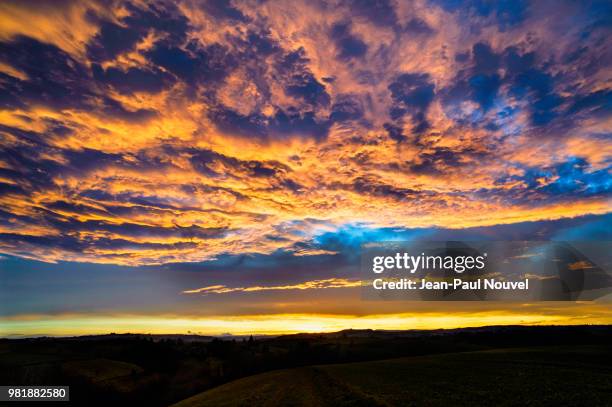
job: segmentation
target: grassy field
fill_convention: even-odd
[[[446,405],[612,405],[612,326],[498,326],[451,330],[407,331],[348,330],[330,333],[300,334],[250,339],[140,335],[108,335],[62,338],[0,339],[0,383],[7,385],[69,385],[72,403],[89,406],[136,405],[164,407],[183,401],[187,405]]]
[[[572,347],[537,347],[453,353],[392,359],[379,361],[305,367],[273,371],[237,380],[199,394],[173,405],[177,407],[200,406],[266,406],[289,405],[299,406],[378,405],[459,406],[487,405],[506,406],[514,405],[545,406],[597,406],[612,405],[612,348],[597,346],[576,346]]]
[[[82,360],[67,362],[61,365],[65,372],[74,376],[79,376],[87,379],[94,383],[107,381],[124,377],[129,375],[142,373],[143,369],[136,365],[124,362],[104,359],[93,359],[91,360]]]

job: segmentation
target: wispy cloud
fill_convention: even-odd
[[[338,288],[357,287],[361,286],[361,282],[357,280],[349,280],[341,278],[333,278],[329,279],[309,281],[297,284],[272,286],[227,287],[224,285],[215,285],[182,291],[183,294],[222,294],[234,292],[247,292],[266,291],[289,290],[304,290],[315,289]]]

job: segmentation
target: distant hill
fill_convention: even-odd
[[[222,340],[245,340],[251,337],[256,339],[271,338],[277,337],[279,335],[234,335],[230,334],[214,335],[184,334],[157,334],[135,333],[112,333],[108,334],[87,335],[73,336],[59,336],[39,335],[29,336],[13,335],[0,339],[57,339],[87,341],[94,341],[114,339],[149,338],[154,341],[169,340],[181,340],[185,342],[209,342],[215,339]]]

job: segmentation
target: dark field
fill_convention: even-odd
[[[255,405],[273,406],[284,405],[323,406],[358,405],[472,406],[476,405],[587,406],[611,405],[612,401],[612,373],[610,348],[579,346],[551,348],[525,348],[445,354],[394,359],[371,362],[306,367],[270,372],[238,380],[205,392],[176,404],[175,407]]]
[[[612,405],[612,326],[536,327],[511,326],[429,331],[342,331],[337,333],[288,335],[279,337],[220,339],[192,336],[109,335],[89,337],[0,340],[0,383],[8,385],[69,385],[72,404],[92,406],[101,405],[129,405],[166,406],[178,402],[182,405],[439,405],[449,406],[474,405]]]

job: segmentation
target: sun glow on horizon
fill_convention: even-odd
[[[360,316],[346,315],[290,314],[207,317],[153,316],[122,315],[116,316],[87,316],[79,315],[57,316],[36,316],[4,319],[0,324],[0,336],[5,337],[40,336],[63,336],[120,333],[149,334],[161,334],[238,335],[259,334],[278,335],[282,334],[332,332],[351,329],[407,330],[416,329],[447,329],[499,325],[561,325],[606,324],[612,323],[612,314],[592,315],[587,314],[583,316],[558,314],[545,315],[523,311],[519,312],[476,312],[455,314],[445,313],[430,313],[416,314],[404,313]]]

